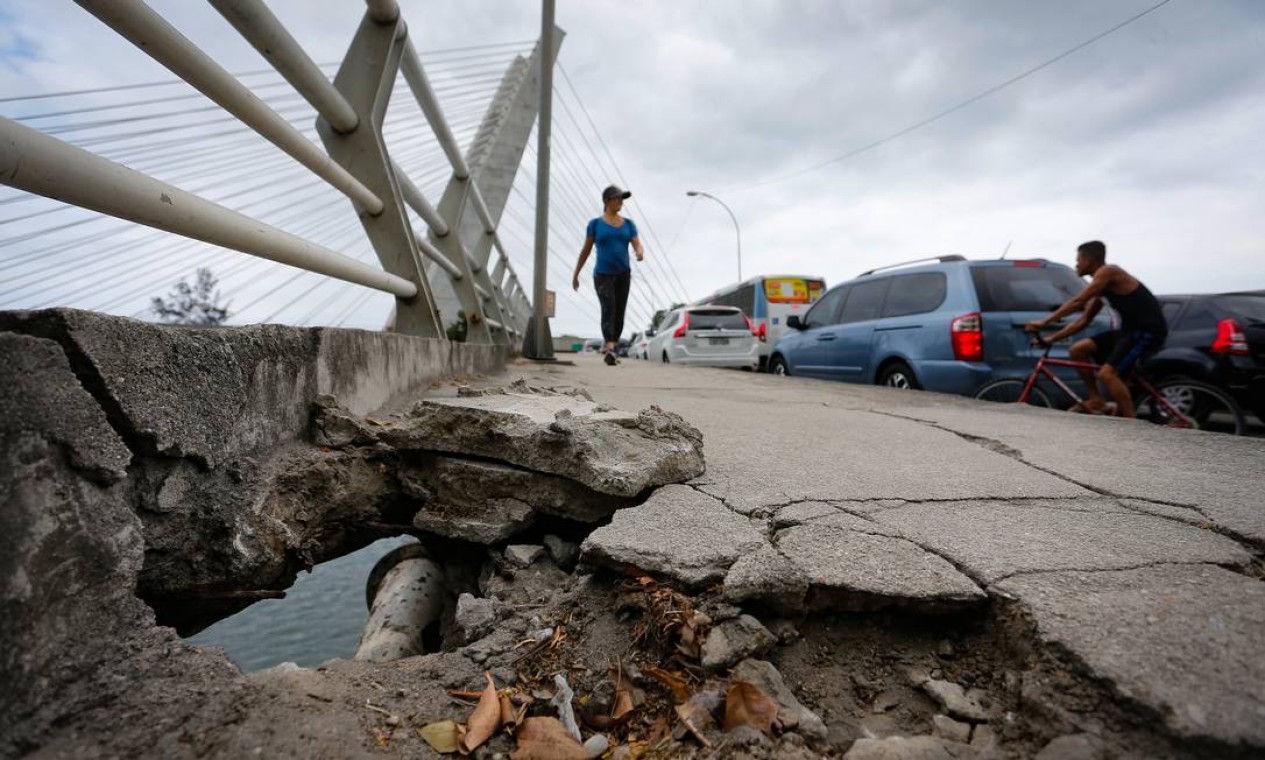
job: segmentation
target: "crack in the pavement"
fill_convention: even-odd
[[[1157,560],[1155,561],[1107,568],[1101,567],[1082,568],[1078,567],[1070,567],[1017,571],[998,577],[987,584],[986,589],[992,592],[990,587],[1014,578],[1062,573],[1104,574],[1170,566],[1180,566],[1184,567],[1199,566],[1217,567],[1245,576],[1264,580],[1251,574],[1250,567],[1255,559],[1244,565],[1225,564],[1205,561],[1189,561]]]

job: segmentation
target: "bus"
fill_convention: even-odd
[[[804,275],[763,275],[723,288],[695,303],[699,305],[725,305],[739,307],[751,320],[754,331],[760,342],[760,369],[764,369],[773,346],[786,330],[786,318],[793,314],[802,316],[824,293],[826,286],[824,278]]]

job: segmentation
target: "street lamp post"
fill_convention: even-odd
[[[695,197],[699,196],[711,199],[721,205],[727,212],[734,223],[737,237],[737,253],[738,275],[738,281],[742,283],[741,264],[741,236],[740,227],[737,218],[727,204],[711,194],[701,191],[687,191],[687,196]]]

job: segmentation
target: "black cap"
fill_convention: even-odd
[[[617,198],[624,199],[631,197],[631,192],[622,189],[615,185],[612,185],[605,188],[602,193],[602,198],[603,202],[609,201]]]

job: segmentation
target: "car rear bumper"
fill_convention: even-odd
[[[759,351],[758,344],[753,344],[746,353],[730,353],[720,354],[696,352],[692,352],[683,346],[675,345],[669,349],[669,358],[674,363],[693,366],[732,367],[757,367],[759,363]]]
[[[996,377],[993,368],[988,364],[957,361],[924,361],[918,363],[914,371],[923,390],[971,396],[983,385]]]

